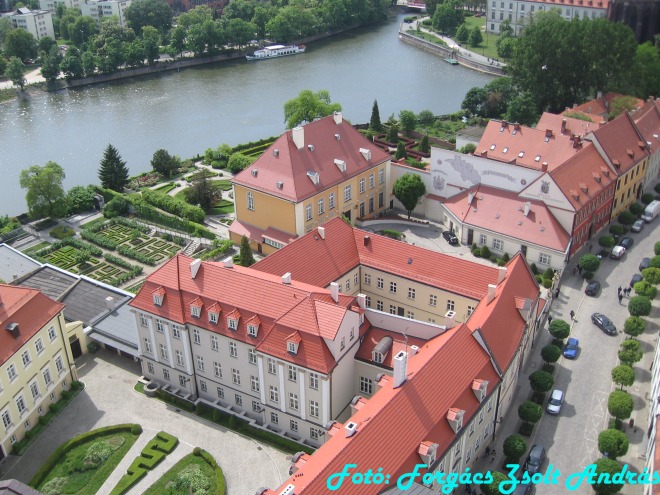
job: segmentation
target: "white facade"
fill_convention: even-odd
[[[52,13],[46,10],[36,10],[32,11],[26,8],[20,8],[2,16],[9,18],[14,28],[22,29],[30,33],[38,40],[46,36],[55,39],[55,35],[52,20]]]
[[[87,0],[80,5],[83,16],[90,16],[98,23],[104,18],[108,18],[114,16],[118,18],[120,26],[127,27],[127,23],[125,15],[125,11],[131,4],[133,0]]]
[[[43,10],[47,10],[55,14],[58,4],[62,4],[65,8],[69,8],[80,9],[80,0],[40,0],[40,8]]]

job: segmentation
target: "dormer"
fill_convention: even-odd
[[[621,166],[620,161],[618,159],[614,159],[612,162],[614,166],[617,170],[619,170]]]
[[[580,189],[585,193],[588,193],[588,187],[586,183],[580,182],[579,185]]]
[[[570,189],[570,193],[573,198],[577,201],[581,200],[580,199],[580,196],[578,191],[574,189]]]
[[[631,149],[630,148],[626,149],[626,151],[627,155],[631,158],[634,158],[634,151]]]
[[[435,463],[437,457],[437,453],[439,446],[439,444],[428,441],[424,441],[419,444],[418,450],[418,454],[423,463],[429,468]]]
[[[334,163],[342,173],[346,171],[346,160],[334,159]]]
[[[237,331],[239,322],[241,315],[240,313],[236,308],[229,313],[227,315],[227,328],[233,331]]]
[[[390,336],[385,336],[380,341],[374,348],[372,351],[372,361],[377,364],[382,364],[386,355],[389,351],[392,346],[393,340]]]
[[[462,429],[463,425],[463,420],[465,412],[464,410],[456,408],[450,408],[447,414],[447,419],[452,430],[457,433]]]
[[[166,292],[164,288],[161,286],[153,291],[152,292],[153,302],[155,306],[162,306]]]
[[[371,159],[371,150],[364,148],[360,148],[359,151],[361,153],[365,160],[370,161]]]
[[[601,181],[601,176],[597,172],[593,172],[592,175],[594,179],[597,183],[600,183]]]
[[[309,171],[308,170],[307,175],[312,182],[312,183],[316,185],[319,183],[320,177],[319,173],[317,172]]]
[[[610,169],[604,166],[602,167],[601,168],[601,172],[607,177],[609,177],[610,171]]]
[[[190,308],[191,316],[195,317],[196,318],[200,318],[203,305],[203,300],[199,297],[195,298],[190,304]]]
[[[247,330],[248,336],[255,338],[258,336],[259,329],[261,322],[258,316],[256,315],[251,318],[247,320]]]
[[[302,340],[300,335],[297,331],[286,337],[287,352],[293,354],[297,354],[298,352],[299,345]]]
[[[208,319],[209,323],[217,324],[219,320],[219,316],[221,312],[221,308],[219,304],[216,302],[214,304],[209,307],[207,311]]]
[[[475,379],[472,384],[472,390],[479,402],[482,402],[486,398],[487,394],[487,390],[489,382],[487,380]]]

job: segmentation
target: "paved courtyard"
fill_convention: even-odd
[[[181,457],[191,452],[195,446],[199,446],[213,455],[222,469],[227,481],[227,491],[232,495],[253,495],[259,487],[277,487],[287,478],[290,456],[269,446],[262,445],[255,441],[154,399],[148,398],[132,389],[140,374],[139,365],[126,358],[120,357],[108,351],[84,356],[77,361],[80,380],[85,383],[86,388],[35,442],[23,456],[9,456],[0,466],[3,479],[15,478],[27,484],[42,464],[60,444],[78,434],[103,426],[125,423],[140,423],[145,430],[140,439],[111,476],[118,481],[141,448],[141,440],[145,443],[158,431],[163,430],[178,437],[181,443],[172,454],[150,475],[131,491],[129,495],[138,495],[163,474]],[[101,495],[109,493],[113,486],[108,483],[97,493]]]

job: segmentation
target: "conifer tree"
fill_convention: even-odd
[[[122,160],[121,156],[113,145],[109,144],[104,151],[103,159],[101,161],[98,175],[101,182],[102,187],[120,192],[122,192],[128,182],[129,172],[126,166],[126,162]]]
[[[377,132],[382,132],[383,128],[380,118],[378,105],[376,100],[374,100],[371,117],[370,121],[369,128],[370,129]]]
[[[241,240],[239,258],[241,266],[245,266],[246,267],[250,266],[255,263],[255,260],[252,251],[250,247],[248,238],[244,235]]]

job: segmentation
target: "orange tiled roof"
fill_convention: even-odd
[[[552,5],[571,5],[583,7],[588,7],[602,9],[607,10],[610,0],[527,0],[537,4]]]
[[[554,133],[561,134],[568,136],[572,134],[582,137],[594,130],[605,124],[607,121],[601,117],[597,116],[593,117],[591,122],[575,118],[544,112],[537,124],[537,129],[552,129]]]
[[[629,114],[624,112],[606,125],[594,131],[593,135],[600,145],[608,159],[614,164],[618,174],[622,175],[630,170],[649,155],[646,142],[635,126]]]
[[[231,182],[297,203],[363,172],[390,159],[389,154],[379,148],[358,132],[340,114],[323,118],[302,126],[302,133],[304,137],[304,146],[298,149],[293,139],[294,130],[288,130],[273,143],[256,162],[237,175]],[[360,153],[360,148],[370,150],[371,158],[367,159]],[[341,171],[334,160],[345,161],[345,171]],[[309,174],[318,174],[318,182],[311,181]]]
[[[660,100],[654,100],[650,99],[638,110],[631,114],[635,124],[647,143],[651,148],[651,150],[654,154],[660,147]]]
[[[571,108],[568,108],[561,114],[574,112],[578,112],[607,119],[612,101],[617,98],[624,96],[627,96],[617,93],[606,93],[606,94]],[[635,98],[637,108],[641,107],[644,102],[643,100]],[[606,9],[609,2],[605,1],[605,7]]]
[[[480,299],[485,293],[487,284],[497,282],[497,268],[474,263],[451,256],[431,251],[383,236],[371,233],[352,227],[338,217],[324,223],[325,239],[315,229],[289,245],[285,250],[275,252],[253,266],[257,270],[277,275],[291,272],[292,278],[316,286],[325,287],[358,266],[362,265],[377,269],[448,291],[476,299]]]
[[[376,346],[380,343],[383,338],[388,337],[392,339],[392,344],[389,350],[383,357],[382,365],[393,369],[393,358],[401,351],[409,350],[410,346],[415,345],[421,348],[428,342],[423,339],[409,336],[407,340],[401,332],[395,332],[375,327],[371,327],[365,334],[363,339],[357,352],[354,358],[374,364],[372,360],[372,352]]]
[[[488,186],[478,185],[471,189],[460,193],[444,202],[445,207],[451,211],[461,222],[479,228],[488,230],[529,243],[563,252],[567,249],[570,237],[544,203],[540,201],[529,201],[530,209],[528,216],[524,214],[523,206],[526,201],[520,198],[517,193],[498,189]],[[475,193],[472,202],[468,204],[469,195]]]
[[[0,284],[0,365],[3,364],[63,309],[65,305],[54,301],[36,289]],[[18,323],[19,333],[17,338],[13,337],[5,328],[12,323]]]

